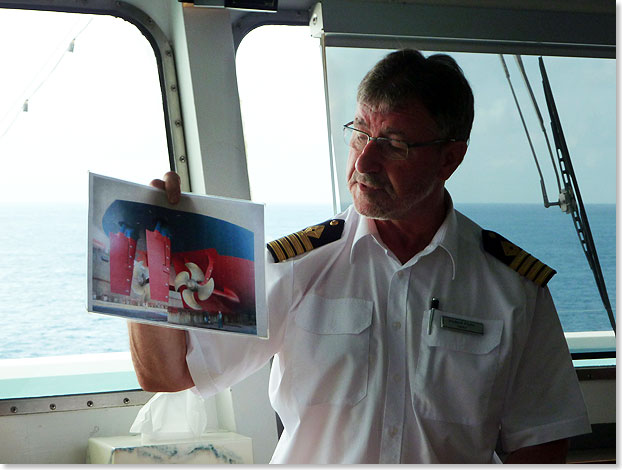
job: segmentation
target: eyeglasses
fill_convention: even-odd
[[[384,157],[391,160],[406,160],[408,157],[408,152],[410,148],[422,147],[435,145],[457,141],[454,139],[439,139],[431,141],[419,143],[408,143],[403,141],[382,137],[373,137],[367,133],[350,126],[355,122],[351,121],[343,126],[343,134],[345,143],[352,148],[358,151],[362,151],[370,141],[374,141],[379,147]]]

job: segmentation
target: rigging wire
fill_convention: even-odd
[[[529,144],[540,179],[540,184],[545,208],[556,205],[560,205],[560,202],[549,202],[543,175],[537,157],[530,134],[523,115],[522,110],[514,89],[511,79],[508,67],[502,54],[499,55],[499,56],[515,103]],[[558,186],[560,185],[558,177]],[[561,193],[561,186],[560,191]]]
[[[530,97],[541,127],[547,146],[556,178],[559,193],[562,193],[562,190],[560,180],[550,142],[545,126],[544,121],[531,86],[525,70],[521,55],[514,55],[515,59]]]
[[[50,55],[41,68],[33,77],[16,100],[8,109],[1,122],[7,120],[7,116],[11,115],[11,109],[13,109],[13,115],[10,120],[4,131],[0,134],[0,138],[4,137],[18,120],[22,112],[28,112],[28,102],[50,78],[63,60],[68,52],[73,53],[75,45],[75,40],[83,33],[93,20],[91,17],[80,30],[75,34],[71,35],[72,39],[67,46],[63,46],[62,53],[55,59],[53,55]],[[43,75],[47,67],[49,70],[42,79],[37,80],[39,76]],[[60,44],[66,44],[67,40],[63,39]],[[55,49],[56,54],[59,47]],[[50,69],[50,63],[53,64]]]

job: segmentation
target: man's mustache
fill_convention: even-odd
[[[375,188],[384,188],[388,183],[385,178],[379,175],[375,174],[360,174],[355,170],[352,174],[350,178],[350,183],[361,183],[367,186]]]
[[[349,181],[349,185],[356,183],[360,183],[373,188],[378,189],[384,189],[393,200],[396,197],[395,192],[391,184],[388,179],[384,176],[379,174],[362,174],[355,170],[354,170],[351,176]]]

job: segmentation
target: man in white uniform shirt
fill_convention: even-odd
[[[368,73],[359,86],[355,119],[343,127],[350,149],[347,180],[355,205],[333,219],[270,243],[266,273],[270,339],[266,340],[130,324],[131,348],[139,381],[146,391],[175,391],[194,387],[207,397],[247,377],[274,357],[269,386],[270,401],[285,425],[272,462],[285,463],[493,463],[497,441],[509,455],[506,463],[564,463],[568,437],[591,432],[586,410],[557,315],[546,284],[555,272],[497,234],[483,230],[456,210],[444,185],[465,156],[473,118],[473,94],[458,65],[445,54],[424,58],[418,51],[406,50],[389,54]],[[153,180],[152,185],[166,190],[172,203],[180,198],[178,176],[168,172],[163,180]]]

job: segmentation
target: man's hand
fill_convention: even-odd
[[[178,174],[172,171],[168,171],[163,177],[163,179],[155,179],[150,182],[150,185],[156,188],[166,191],[167,196],[168,200],[171,204],[176,204],[179,202],[181,195],[181,180]]]
[[[185,360],[186,352],[186,334],[185,330],[138,323],[129,321],[128,326],[132,359],[139,383],[144,390],[158,392],[176,392],[192,387],[194,384]],[[151,181],[150,186],[166,191],[168,201],[172,204],[177,204],[181,197],[181,178],[173,171],[165,173],[162,180],[158,179]]]

